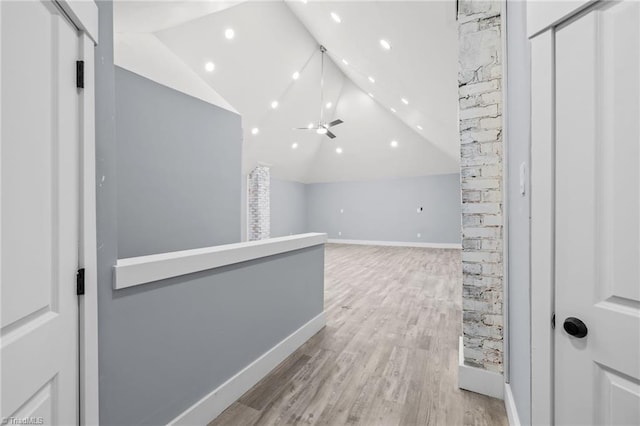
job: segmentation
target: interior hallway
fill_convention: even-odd
[[[402,425],[508,425],[503,401],[458,389],[458,340],[461,333],[461,275],[459,250],[343,245],[328,244],[326,250],[325,285],[325,308],[327,315],[327,326],[293,354],[209,425],[267,425],[298,424],[391,426]]]

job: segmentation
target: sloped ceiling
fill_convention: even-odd
[[[126,46],[127,57],[145,61],[143,54],[135,55],[135,45],[148,52],[151,37],[169,51],[173,59],[163,56],[163,61],[177,61],[189,70],[190,88],[202,87],[203,81],[212,93],[185,92],[206,100],[215,98],[214,93],[242,115],[244,131],[244,173],[259,164],[271,164],[273,177],[304,182],[319,182],[391,178],[457,172],[459,152],[457,122],[457,39],[454,2],[296,2],[117,2],[114,11],[116,39],[116,64]],[[320,43],[328,48],[325,60],[323,112],[326,122],[339,117],[344,123],[331,129],[338,137],[332,140],[308,130],[292,130],[318,121],[320,112]],[[378,41],[383,38],[391,43],[391,50],[384,50]],[[234,39],[227,39],[223,33],[230,28],[234,30]],[[216,64],[212,73],[204,69],[207,61]],[[331,11],[340,16],[340,24],[331,19]],[[296,81],[291,76],[296,70],[301,74]],[[146,47],[136,41],[145,38]],[[270,106],[274,100],[278,102],[277,109]]]

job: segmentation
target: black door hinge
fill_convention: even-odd
[[[552,317],[551,323],[552,329],[555,329],[556,323],[556,317],[555,312]]]
[[[77,272],[76,277],[76,289],[77,295],[84,295],[85,293],[85,270],[84,268],[80,268]]]
[[[76,61],[76,87],[79,88],[84,88],[84,61]]]

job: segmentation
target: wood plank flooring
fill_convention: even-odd
[[[353,425],[379,426],[410,425],[508,425],[503,401],[457,389],[458,337],[461,333],[461,278],[460,255],[459,250],[343,245],[326,245],[325,308],[328,319],[327,326],[281,364],[209,425]]]

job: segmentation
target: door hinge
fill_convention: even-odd
[[[85,293],[85,270],[84,268],[80,268],[77,272],[76,277],[76,291],[77,295],[84,295]]]
[[[552,329],[555,329],[556,317],[555,312],[552,316],[551,323]]]
[[[76,62],[76,87],[79,88],[84,88],[84,61],[80,60]]]

